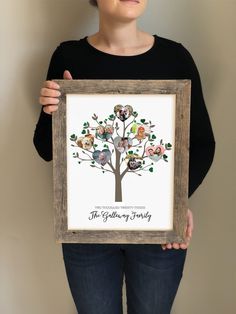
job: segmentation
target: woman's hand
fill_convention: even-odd
[[[52,112],[55,112],[58,108],[59,99],[58,98],[61,94],[59,90],[60,86],[56,83],[52,81],[45,81],[42,88],[40,93],[39,102],[43,107],[43,111],[48,114],[52,114]],[[70,72],[66,70],[63,75],[63,79],[70,80],[72,79]]]
[[[162,248],[163,250],[168,249],[173,249],[171,248],[178,249],[187,249],[187,248],[189,245],[190,240],[192,236],[193,226],[194,228],[193,221],[193,215],[191,210],[189,209],[188,208],[187,215],[187,224],[185,234],[186,232],[186,242],[184,243],[170,243],[162,244]]]

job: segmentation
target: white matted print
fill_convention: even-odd
[[[107,230],[173,230],[174,179],[175,115],[176,95],[142,94],[66,94],[67,138],[67,208],[68,230],[84,230],[88,229]]]

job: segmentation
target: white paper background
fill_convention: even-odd
[[[123,229],[132,230],[136,229],[149,230],[168,230],[172,229],[173,223],[173,189],[174,167],[175,107],[175,95],[154,95],[150,94],[146,95],[126,95],[122,94],[102,95],[97,94],[81,95],[67,95],[67,169],[68,213],[68,229]],[[91,118],[94,113],[98,114],[99,120],[103,120],[113,113],[113,109],[116,104],[131,105],[139,114],[136,120],[139,121],[142,117],[155,124],[154,133],[157,137],[154,143],[157,146],[162,138],[164,143],[172,143],[172,150],[165,152],[168,157],[168,162],[161,160],[153,164],[154,172],[144,171],[139,171],[143,175],[140,177],[132,173],[127,173],[122,180],[122,184],[123,202],[115,202],[115,178],[114,174],[107,172],[103,174],[101,170],[90,167],[90,162],[83,162],[78,165],[78,159],[73,158],[73,152],[77,152],[81,153],[81,148],[72,147],[73,142],[69,140],[71,134],[82,136],[81,131],[83,127],[83,123],[87,121],[93,126],[97,125],[95,121]],[[108,213],[114,215],[114,212],[125,216],[105,219]],[[94,140],[98,145],[97,149],[103,150],[103,142]],[[90,212],[97,211],[96,219]],[[138,217],[136,214],[143,214],[143,218]],[[129,117],[126,123],[131,121]],[[110,145],[110,151],[114,146]],[[113,165],[115,160],[113,153]],[[146,158],[146,164],[150,159]],[[89,221],[88,217],[93,218]]]

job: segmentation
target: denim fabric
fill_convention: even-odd
[[[157,244],[69,244],[63,243],[62,246],[63,255],[68,281],[78,314],[122,314],[122,290],[123,276],[125,276],[128,314],[169,314],[182,276],[187,250],[178,249],[180,250],[170,249],[162,250],[161,245]]]

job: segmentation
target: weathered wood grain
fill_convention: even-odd
[[[62,94],[60,98],[59,108],[57,112],[53,114],[53,174],[54,196],[54,226],[56,241],[60,243],[153,243],[184,242],[185,236],[186,217],[188,206],[188,177],[189,155],[190,104],[191,80],[69,80],[54,80],[60,85]],[[119,94],[172,94],[176,95],[175,136],[174,185],[173,230],[168,231],[148,230],[78,230],[72,231],[67,229],[67,174],[66,129],[66,94]]]

